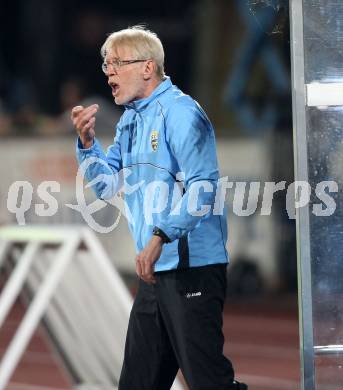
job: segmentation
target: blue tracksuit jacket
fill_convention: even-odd
[[[163,246],[162,254],[155,265],[155,272],[187,267],[192,267],[229,262],[226,249],[227,231],[226,215],[216,215],[212,212],[216,194],[217,182],[219,178],[213,127],[203,110],[190,96],[186,95],[172,83],[168,76],[153,92],[149,97],[128,104],[117,126],[115,141],[105,154],[96,138],[92,147],[84,150],[79,140],[76,147],[79,164],[91,156],[103,161],[91,164],[85,173],[88,180],[92,180],[102,174],[103,180],[93,186],[98,197],[108,199],[114,196],[118,189],[124,190],[127,211],[133,216],[129,220],[129,226],[134,238],[137,252],[141,251],[151,238],[153,226],[157,226],[170,238],[171,242]],[[125,186],[121,187],[124,179]]]

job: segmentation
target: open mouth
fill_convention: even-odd
[[[110,86],[112,91],[112,95],[115,96],[118,94],[119,89],[119,85],[116,83],[110,83]]]

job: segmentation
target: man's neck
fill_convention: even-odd
[[[161,79],[153,79],[149,84],[146,89],[144,94],[143,98],[149,97],[157,87],[161,84],[163,80]]]

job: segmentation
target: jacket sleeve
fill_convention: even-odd
[[[93,188],[98,198],[106,200],[111,198],[119,191],[123,184],[122,169],[122,163],[120,143],[120,130],[118,126],[117,129],[116,136],[113,144],[110,146],[105,154],[98,140],[95,138],[92,146],[87,149],[83,149],[83,145],[78,137],[76,147],[76,155],[81,171]]]
[[[179,167],[184,176],[184,193],[176,205],[165,219],[158,226],[168,237],[172,241],[179,238],[194,229],[198,223],[212,212],[216,191],[217,182],[219,177],[214,133],[212,125],[204,112],[194,101],[190,102],[187,101],[186,104],[174,104],[166,117],[166,136],[172,152],[176,159]]]

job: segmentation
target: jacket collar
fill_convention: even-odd
[[[160,83],[148,97],[136,100],[124,105],[125,109],[133,109],[136,111],[141,111],[145,109],[152,101],[156,99],[157,96],[164,92],[171,87],[172,87],[172,83],[169,76],[165,76],[164,80]]]

